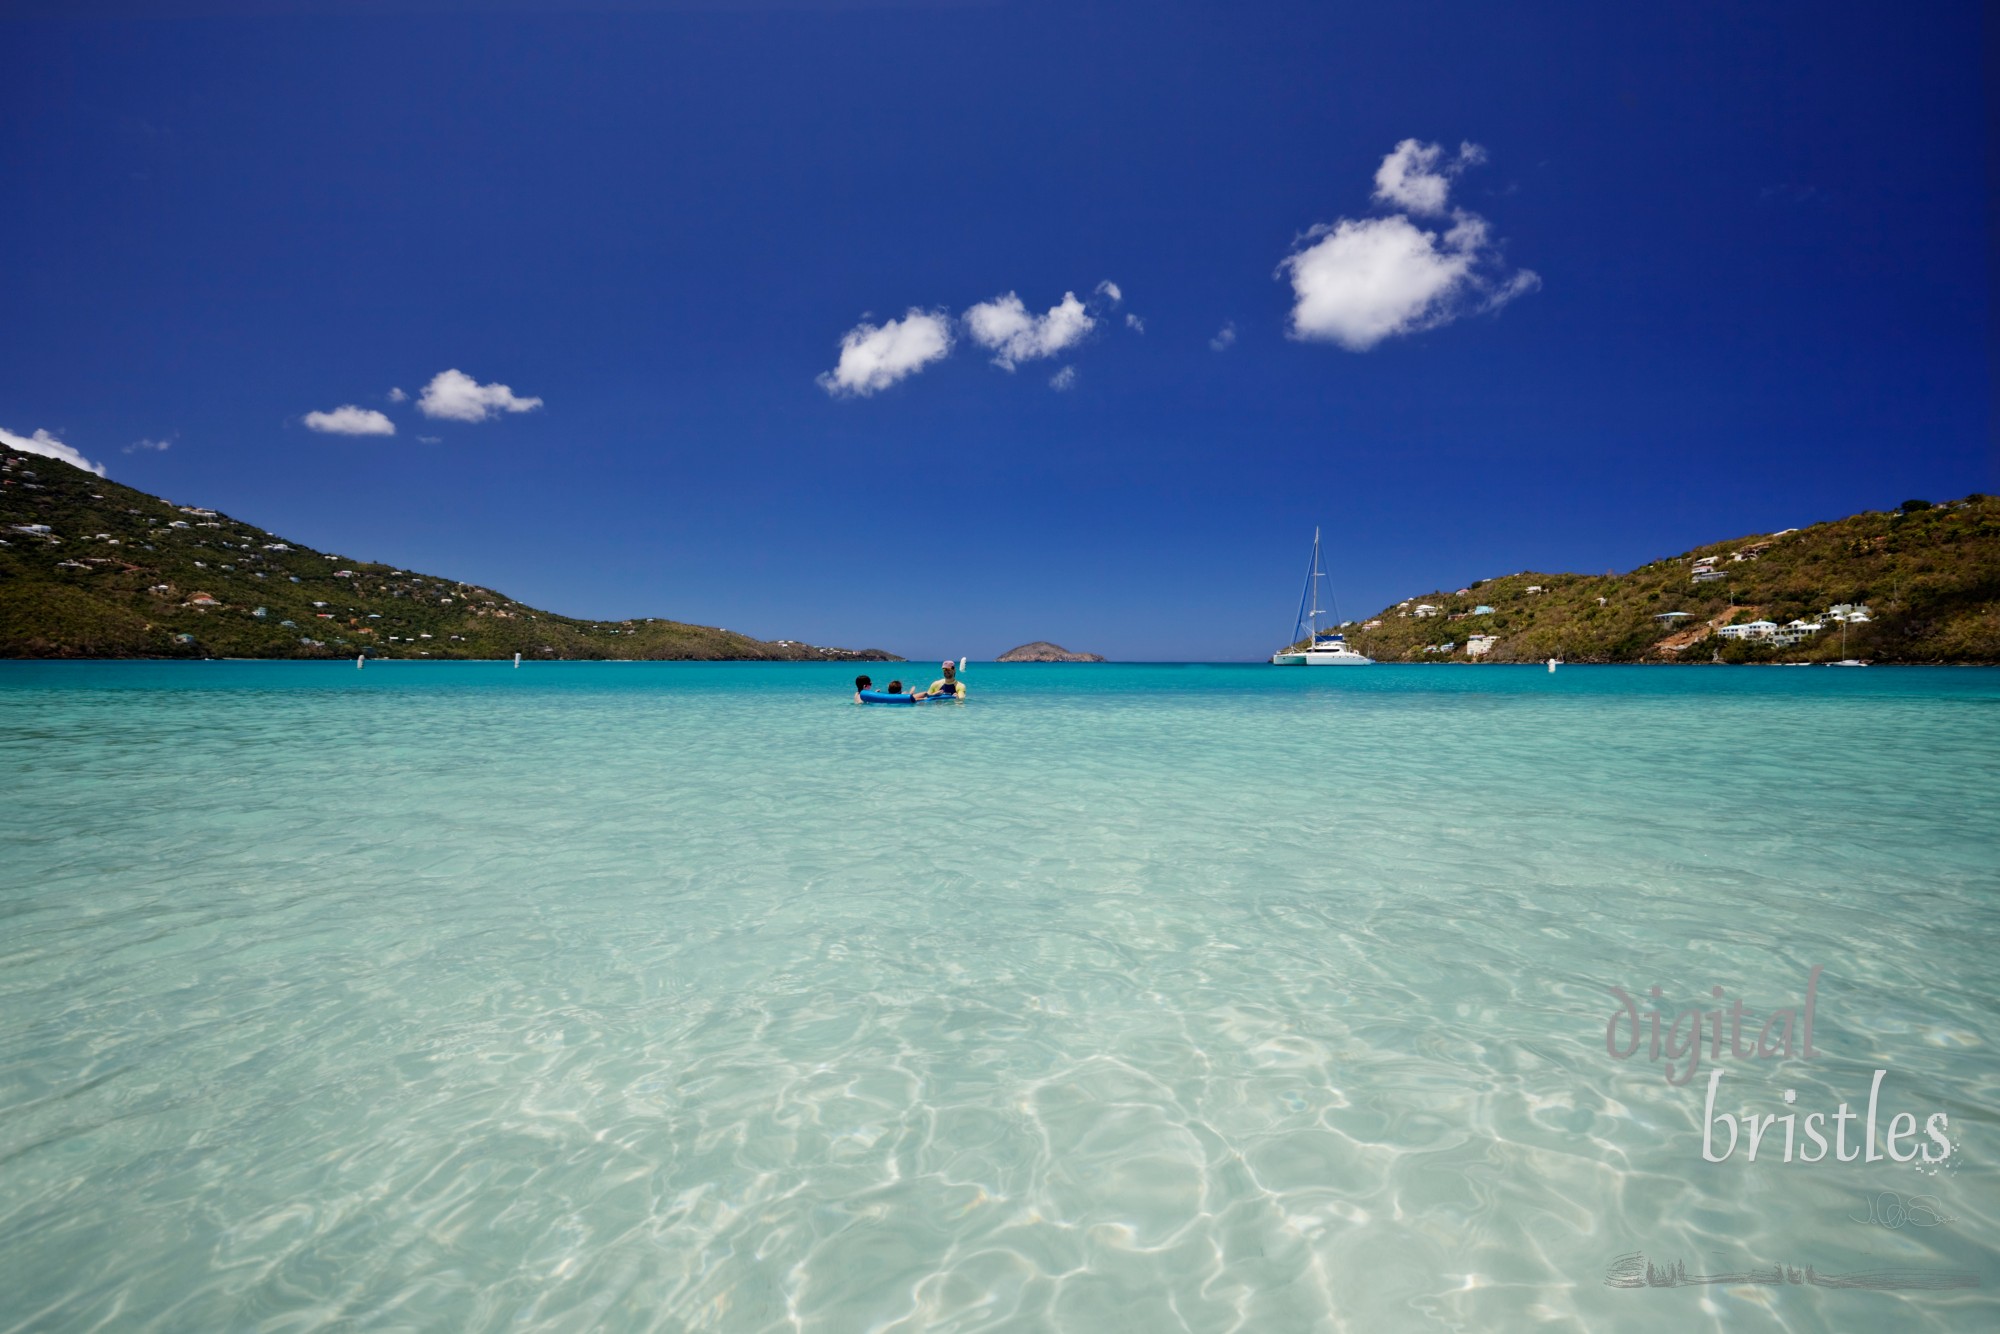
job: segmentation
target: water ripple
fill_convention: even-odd
[[[2000,692],[1995,673],[1372,669],[1360,675],[1217,668],[977,668],[967,707],[877,712],[845,706],[833,675],[802,667],[466,665],[0,664],[0,1253],[0,1329],[1006,1330],[1985,1329],[1997,1325],[2000,1080],[1989,1049],[2000,947]],[[1964,1153],[1934,1177],[1877,1164],[1702,1163],[1700,1090],[1604,1052],[1611,986],[1663,989],[1670,1018],[1723,988],[1755,1011],[1797,1001],[1813,966],[1824,967],[1812,1062],[1725,1062],[1736,1108],[1823,1110],[1864,1099],[1875,1068],[1893,1110],[1947,1109]],[[1611,1258],[1636,1249],[1698,1267],[1951,1268],[1983,1276],[1971,1292],[1870,1293],[1799,1287],[1615,1291],[1601,1282]],[[1896,1231],[1851,1222],[1856,1198],[1882,1188],[1937,1195],[1953,1224]]]

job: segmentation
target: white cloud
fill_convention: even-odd
[[[1436,234],[1420,229],[1403,216],[1365,220],[1344,219],[1333,228],[1314,231],[1322,239],[1285,261],[1297,296],[1291,324],[1294,337],[1331,340],[1351,350],[1363,350],[1391,335],[1414,331],[1435,323],[1443,299],[1467,278],[1474,257],[1465,251],[1438,247]]]
[[[1401,141],[1384,159],[1375,176],[1375,200],[1425,216],[1445,213],[1451,181],[1467,168],[1483,162],[1486,156],[1484,148],[1464,141],[1455,157],[1447,157],[1439,144],[1423,144],[1412,138]]]
[[[497,383],[482,385],[456,368],[437,373],[421,392],[417,404],[418,409],[427,417],[473,423],[485,421],[503,412],[520,414],[543,406],[542,398],[516,396],[508,385]]]
[[[1365,351],[1386,338],[1440,326],[1466,315],[1495,310],[1539,285],[1539,277],[1527,269],[1509,271],[1483,217],[1460,209],[1450,211],[1451,225],[1441,233],[1420,226],[1403,213],[1368,219],[1345,218],[1310,230],[1278,269],[1292,283],[1295,299],[1288,333],[1296,339],[1331,341],[1351,351]],[[1376,197],[1428,215],[1445,212],[1449,177],[1483,159],[1483,151],[1467,143],[1447,162],[1440,147],[1406,140],[1385,158],[1376,178]]]
[[[1016,293],[1008,292],[990,302],[975,304],[962,317],[974,341],[994,352],[993,363],[1011,371],[1020,362],[1050,357],[1075,344],[1095,327],[1095,321],[1073,292],[1066,292],[1062,301],[1042,316],[1030,315]]]
[[[313,411],[304,415],[303,422],[311,430],[324,433],[359,436],[389,436],[395,434],[395,425],[385,414],[373,409],[365,409],[355,405],[343,405],[330,412]]]
[[[418,440],[420,443],[433,445],[441,443],[441,438],[434,436],[419,436]]]
[[[107,474],[104,465],[90,462],[78,451],[43,429],[37,429],[31,437],[22,437],[0,427],[0,442],[20,451],[62,461],[102,478]]]
[[[831,395],[866,396],[879,391],[947,356],[953,346],[949,319],[944,313],[911,308],[901,320],[891,319],[878,326],[862,321],[842,337],[839,361],[834,369],[817,377],[817,383]]]
[[[408,397],[407,393],[399,387],[392,387],[387,396],[390,402],[399,403],[406,401]]]
[[[842,338],[839,365],[816,379],[830,395],[867,396],[919,371],[951,353],[956,330],[993,354],[992,363],[1012,372],[1020,363],[1054,357],[1082,341],[1124,299],[1121,287],[1108,278],[1097,284],[1088,304],[1070,291],[1043,315],[1032,314],[1013,290],[968,308],[956,323],[943,312],[911,308],[903,318],[876,326],[865,319]],[[1076,370],[1067,367],[1050,380],[1058,390],[1075,384]],[[1143,333],[1144,321],[1136,313],[1123,316],[1125,327]]]
[[[1078,372],[1074,366],[1064,366],[1053,375],[1049,382],[1052,388],[1060,392],[1073,388],[1078,378]]]
[[[127,454],[142,452],[163,452],[169,450],[172,443],[171,439],[158,439],[142,438],[124,447],[123,452]]]
[[[1225,350],[1234,344],[1238,336],[1236,327],[1233,321],[1227,321],[1216,335],[1209,340],[1209,346],[1214,350],[1219,352]]]

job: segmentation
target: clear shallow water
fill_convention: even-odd
[[[792,665],[0,664],[0,1329],[1090,1330],[1989,1329],[2000,1323],[2000,1076],[1992,1045],[2000,1002],[2000,672],[1905,669],[971,667],[969,705],[865,710],[844,702],[851,671]],[[1669,1019],[1719,986],[1757,1013],[1797,1003],[1821,964],[1813,1061],[1730,1061],[1720,1109],[1830,1113],[1886,1068],[1882,1113],[1947,1111],[1958,1154],[1934,1175],[1891,1163],[1701,1161],[1702,1083],[1670,1088],[1659,1064],[1607,1056],[1608,987],[1663,988]],[[1631,1251],[1699,1273],[1789,1264],[1835,1274],[1906,1267],[1972,1273],[1980,1289],[1894,1293],[1748,1284],[1621,1291],[1603,1279]],[[1947,1225],[1892,1228],[1861,1222],[1876,1191],[1934,1195]]]

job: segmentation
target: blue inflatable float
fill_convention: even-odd
[[[940,695],[920,700],[913,695],[900,693],[896,694],[871,690],[859,692],[860,701],[865,704],[910,704],[925,702],[957,701],[960,697],[953,695]]]

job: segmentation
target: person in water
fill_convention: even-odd
[[[862,703],[861,694],[872,688],[872,678],[864,673],[855,679],[855,703]]]
[[[903,683],[899,680],[890,682],[886,689],[885,693],[892,695],[898,695],[903,693]]]
[[[940,664],[944,675],[940,680],[933,682],[927,690],[917,695],[916,698],[923,699],[942,697],[963,698],[965,693],[963,684],[957,680],[955,663],[949,659]]]

